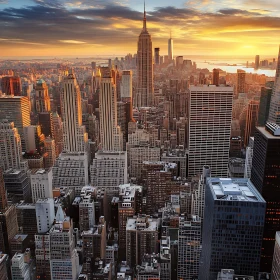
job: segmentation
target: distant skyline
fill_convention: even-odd
[[[136,54],[138,37],[142,29],[143,7],[143,0],[40,0],[0,0],[0,57],[47,56],[87,56],[92,57],[100,55],[124,55],[128,53]],[[267,2],[263,0],[223,0],[221,4],[220,0],[191,0],[155,1],[147,0],[146,4],[147,16],[147,27],[152,37],[153,47],[160,47],[162,55],[167,54],[168,40],[171,30],[174,41],[174,56],[183,55],[236,56],[250,57],[258,54],[264,57],[277,57],[279,43],[280,19],[280,11],[279,0],[271,0]]]

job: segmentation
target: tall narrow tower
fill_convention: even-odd
[[[63,89],[61,97],[62,102],[63,133],[64,132],[63,138],[64,142],[64,150],[68,152],[85,152],[85,145],[87,141],[87,133],[85,132],[85,128],[82,124],[82,117],[81,96],[80,89],[75,76],[72,72],[63,80]]]
[[[146,11],[144,6],[143,28],[139,36],[138,42],[137,61],[138,79],[137,92],[135,104],[139,107],[143,107],[152,106],[153,104],[154,87],[153,86],[153,64],[152,47],[152,43],[151,36],[148,31],[146,24]]]
[[[41,79],[39,80],[37,80],[35,90],[36,91],[35,98],[35,109],[37,113],[45,112],[49,112],[51,110],[50,105],[50,98],[48,92],[48,87],[45,81]]]
[[[269,115],[268,121],[276,123],[278,125],[280,125],[280,47],[279,45],[279,50],[278,61],[276,70],[276,74],[274,86],[272,95],[271,99]]]
[[[170,37],[168,41],[168,57],[170,63],[173,59],[173,40],[171,35],[171,31],[170,33]]]

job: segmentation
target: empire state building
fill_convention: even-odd
[[[153,106],[154,93],[153,80],[153,66],[152,47],[152,43],[151,36],[147,30],[146,21],[146,12],[144,7],[143,28],[139,36],[138,42],[137,61],[138,79],[136,96],[135,105],[138,107],[148,107]]]

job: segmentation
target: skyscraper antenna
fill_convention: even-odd
[[[146,30],[146,13],[145,4],[145,0],[144,1],[144,12],[143,25],[143,30],[147,31]]]

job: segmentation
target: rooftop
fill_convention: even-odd
[[[228,201],[226,200],[236,201],[265,202],[265,201],[256,189],[252,183],[249,179],[241,178],[234,179],[228,178],[207,178],[207,185],[210,186],[214,199],[215,200],[221,200]]]
[[[256,127],[256,129],[262,133],[267,139],[278,139],[279,141],[280,137],[279,137],[280,135],[277,135],[273,134],[264,127]]]
[[[140,216],[136,217],[127,219],[126,230],[131,230],[148,231],[156,231],[158,230],[159,222],[157,219],[150,218],[149,216]]]

